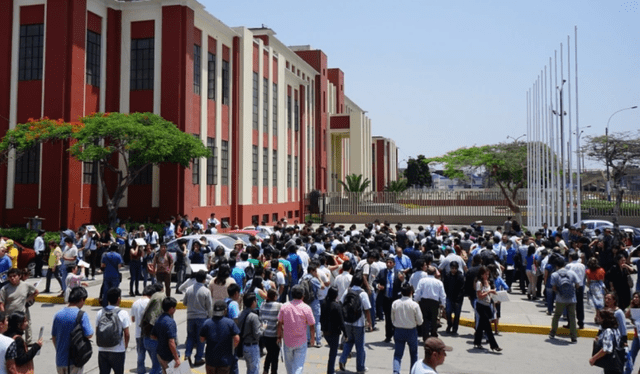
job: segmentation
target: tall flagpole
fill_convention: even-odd
[[[568,109],[568,122],[567,126],[568,132],[568,157],[569,179],[570,196],[569,209],[569,217],[568,222],[572,224],[574,223],[574,195],[573,172],[573,162],[572,164],[573,157],[571,129],[571,80],[570,75],[571,77],[570,50],[570,38],[571,37],[567,36],[567,68],[568,66],[567,75]]]
[[[577,171],[577,182],[576,180],[577,188],[577,220],[579,223],[582,219],[581,214],[581,197],[582,193],[581,172],[582,172],[580,162],[580,131],[578,117],[578,66],[577,39],[577,26],[575,26],[574,33],[574,41],[575,45],[574,47],[575,59],[574,57],[575,65],[575,80],[576,122],[576,147]]]

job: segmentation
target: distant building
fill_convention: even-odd
[[[372,186],[374,191],[384,191],[389,182],[398,180],[401,176],[398,172],[398,149],[394,141],[391,139],[378,136],[374,136],[371,143],[372,171]]]

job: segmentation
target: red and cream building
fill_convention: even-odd
[[[326,54],[308,47],[288,47],[278,40],[272,30],[227,26],[193,0],[118,1],[114,0],[0,0],[0,134],[31,118],[46,117],[71,121],[94,112],[153,112],[176,124],[182,130],[199,138],[212,152],[212,158],[196,160],[190,168],[171,165],[150,168],[129,187],[118,211],[121,218],[164,220],[178,212],[205,219],[214,211],[217,217],[244,227],[255,220],[271,223],[282,217],[303,220],[305,195],[312,190],[331,191],[331,175],[357,173],[372,176],[371,124],[365,113],[344,95],[344,74],[338,69],[328,69]],[[25,218],[37,215],[46,219],[43,226],[49,230],[106,220],[106,207],[93,165],[73,160],[66,151],[67,143],[45,144],[0,166],[0,201],[3,205],[1,220],[3,226],[25,224]],[[342,137],[340,161],[333,160],[335,137]]]
[[[390,182],[398,180],[398,149],[395,143],[392,139],[378,136],[374,136],[371,143],[372,169],[372,184],[374,191],[384,191]]]

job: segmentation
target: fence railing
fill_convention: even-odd
[[[511,211],[505,198],[499,190],[471,190],[431,191],[409,190],[401,193],[387,192],[369,192],[361,193],[333,192],[325,194],[319,202],[324,202],[324,213],[330,215],[423,215],[436,216],[440,215],[455,216],[502,216],[509,215]],[[581,198],[582,214],[583,219],[599,216],[609,216],[613,214],[615,198],[612,194],[612,201],[607,201],[607,193],[597,192],[582,192]],[[634,191],[628,191],[624,194],[619,217],[640,217],[640,192]],[[527,198],[527,190],[523,189],[517,192],[516,204],[520,207],[523,216],[526,216],[529,208]],[[573,206],[577,207],[577,196],[574,195]],[[559,205],[554,201],[550,202],[555,208]],[[572,204],[567,195],[567,205]]]

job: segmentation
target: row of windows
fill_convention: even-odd
[[[253,130],[258,130],[259,114],[259,88],[258,86],[259,76],[257,72],[253,72],[253,76],[252,105],[253,105],[252,112],[252,124]]]

